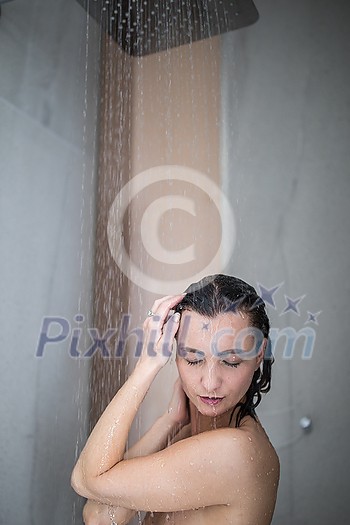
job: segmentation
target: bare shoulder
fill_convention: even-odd
[[[220,456],[224,456],[224,461],[228,464],[232,464],[236,473],[239,466],[244,466],[247,473],[259,469],[269,469],[279,475],[279,458],[265,431],[260,422],[248,416],[244,418],[239,428],[222,428],[210,431],[194,436],[190,436],[190,426],[184,427],[184,432],[179,433],[173,441],[172,444],[181,442],[185,446],[196,441],[198,446],[206,450],[213,447],[216,452],[217,462]]]
[[[247,417],[242,422],[241,427],[232,429],[228,428],[217,432],[217,441],[218,445],[226,456],[231,469],[231,480],[230,484],[231,490],[227,493],[228,500],[234,508],[238,501],[244,501],[245,503],[249,500],[252,504],[248,510],[253,522],[270,523],[276,502],[280,473],[279,458],[264,429],[258,420]]]
[[[280,473],[280,465],[278,456],[275,450],[259,420],[255,420],[250,417],[248,417],[243,420],[242,424],[236,432],[239,436],[242,458],[245,462],[246,467],[243,474],[251,481],[254,478],[258,486],[259,481],[271,492],[277,493]]]
[[[227,428],[215,430],[209,433],[207,439],[212,440],[220,455],[225,457],[228,465],[232,467],[232,476],[237,478],[237,475],[242,483],[245,479],[249,484],[254,479],[257,483],[260,478],[265,484],[268,477],[271,481],[271,485],[277,487],[279,479],[280,469],[279,458],[264,429],[259,421],[247,416],[238,428]]]
[[[265,516],[266,524],[270,522],[276,501],[280,472],[279,458],[264,429],[258,420],[248,417],[242,421],[240,428],[223,428],[207,432],[183,441],[184,446],[190,447],[194,439],[198,439],[197,443],[203,459],[209,454],[209,462],[216,473],[216,481],[218,472],[223,482],[222,490],[224,491],[226,504],[230,505],[233,513],[238,501],[247,502],[247,497],[252,504],[248,511],[258,522],[263,523],[261,516]],[[215,450],[215,454],[208,452]]]
[[[85,496],[103,503],[131,509],[158,512],[175,512],[221,505],[237,505],[237,494],[250,494],[256,501],[260,500],[271,509],[275,498],[278,474],[274,450],[262,428],[258,423],[244,422],[238,429],[224,428],[212,430],[184,438],[157,453],[120,462],[107,472],[95,479]]]

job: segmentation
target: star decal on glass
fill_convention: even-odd
[[[284,283],[283,282],[269,289],[258,283],[258,286],[260,291],[260,295],[263,301],[267,304],[271,306],[275,309],[276,309],[276,303],[275,305],[274,295]]]
[[[282,311],[280,315],[282,315],[288,312],[289,311],[291,311],[295,313],[299,316],[300,316],[300,312],[298,306],[300,302],[304,299],[306,295],[301,296],[295,299],[292,299],[286,295],[284,295],[287,304],[283,311]]]
[[[308,317],[304,324],[306,324],[310,322],[314,323],[314,324],[318,325],[318,319],[317,321],[318,316],[322,313],[322,311],[316,312],[318,313],[313,313],[309,311],[307,311]]]

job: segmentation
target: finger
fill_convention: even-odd
[[[175,382],[174,385],[174,389],[179,389],[180,386],[181,388],[181,381],[180,377],[178,377]]]
[[[157,335],[160,336],[162,331],[163,325],[164,323],[170,315],[169,315],[174,306],[180,302],[183,298],[185,294],[181,294],[176,296],[167,296],[157,300],[154,302],[151,310],[153,314],[145,319],[143,325],[145,329],[151,327],[157,331]]]
[[[170,305],[171,305],[175,306],[177,303],[181,301],[186,294],[176,294],[178,295],[166,296],[160,299],[155,300],[152,307],[152,311],[155,313],[162,311]]]
[[[181,392],[180,378],[178,378],[175,382],[173,388],[172,400],[176,399],[180,396],[179,395]]]
[[[175,335],[179,327],[180,314],[175,312],[169,319],[165,324],[164,322],[162,333],[158,343],[161,351],[164,356],[170,356],[173,350],[173,347]]]
[[[181,295],[163,297],[165,298],[158,300],[157,299],[154,303],[152,307],[152,311],[155,315],[159,316],[160,320],[164,321],[172,308],[178,304],[183,298],[185,294],[179,294]]]
[[[179,315],[174,318],[178,322],[176,323],[173,331],[165,326],[173,316],[169,315],[174,306],[183,300],[184,294],[173,296],[167,296],[155,301],[152,308],[153,316],[149,317],[145,320],[143,325],[145,332],[145,336],[148,341],[147,348],[151,343],[151,347],[155,345],[160,349],[159,345],[164,345],[163,350],[160,350],[163,355],[168,357],[172,354],[173,340],[178,328]],[[165,332],[167,337],[161,342],[160,340]]]

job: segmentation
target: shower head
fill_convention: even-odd
[[[134,56],[142,56],[158,52],[241,28],[256,22],[259,16],[256,8],[252,0],[109,0],[78,0],[127,53]]]

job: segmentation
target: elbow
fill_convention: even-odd
[[[80,495],[82,495],[83,490],[83,486],[81,480],[81,473],[80,473],[77,465],[76,465],[71,475],[71,486],[76,493]]]
[[[79,495],[86,498],[90,498],[91,497],[91,493],[88,487],[85,476],[83,474],[81,466],[79,462],[75,465],[71,477],[71,485],[74,491]]]

